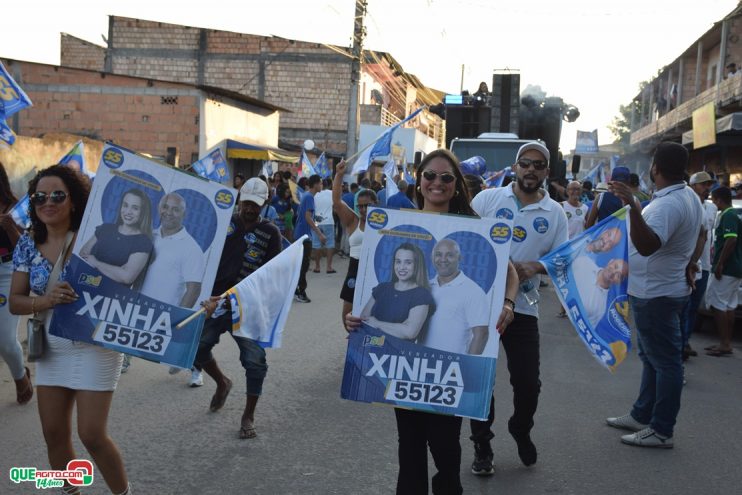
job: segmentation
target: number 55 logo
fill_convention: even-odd
[[[75,459],[68,462],[67,467],[67,471],[77,471],[82,472],[82,476],[73,478],[71,476],[67,481],[74,486],[89,486],[93,484],[94,478],[94,470],[92,462],[84,459]]]

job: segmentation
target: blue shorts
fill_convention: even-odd
[[[328,224],[324,225],[317,225],[326,238],[326,243],[322,245],[316,232],[312,230],[312,248],[315,249],[329,248],[331,249],[335,247],[334,224]]]

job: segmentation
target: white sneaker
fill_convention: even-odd
[[[669,449],[673,448],[673,437],[665,437],[656,432],[651,428],[647,428],[632,434],[622,436],[621,439],[622,443],[630,445],[644,447]]]
[[[191,377],[189,384],[190,387],[198,387],[203,386],[203,373],[197,369],[193,368],[192,370]]]
[[[650,426],[647,424],[643,424],[635,420],[630,414],[628,414],[618,417],[610,417],[606,419],[607,425],[617,428],[636,432],[637,431],[644,430]]]
[[[181,370],[181,368],[171,366],[169,369],[169,373],[170,375],[174,375],[180,372]]]

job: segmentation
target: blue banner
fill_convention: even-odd
[[[486,419],[495,376],[496,360],[426,348],[392,336],[365,324],[358,331],[350,333],[346,360],[341,391],[341,398],[372,403],[382,403],[429,412]]]
[[[0,150],[11,146],[15,143],[16,135],[8,125],[4,119],[0,119]]]
[[[631,347],[631,333],[629,323],[629,306],[627,293],[628,277],[628,249],[627,206],[586,231],[578,237],[564,244],[540,259],[552,280],[558,296],[579,336],[594,357],[604,366],[612,371],[624,360]]]
[[[31,101],[10,75],[2,63],[0,61],[0,120],[4,120],[21,110],[32,105]]]
[[[495,325],[502,309],[512,228],[508,219],[483,219],[453,215],[440,215],[404,210],[373,208],[368,214],[355,288],[353,312],[365,322],[361,330],[350,334],[342,391],[342,398],[367,402],[379,402],[414,409],[481,419],[487,418],[499,348],[499,336]]]
[[[98,345],[153,361],[190,369],[195,355],[204,319],[200,317],[178,330],[175,326],[194,313],[199,303],[210,296],[237,192],[213,181],[207,181],[106,143],[67,270],[67,279],[81,299],[74,303],[55,307],[49,331],[52,335]]]
[[[598,134],[597,129],[593,131],[577,131],[576,136],[576,142],[575,153],[596,153],[599,151],[598,138]]]

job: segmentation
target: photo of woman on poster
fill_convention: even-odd
[[[152,210],[150,198],[141,190],[132,188],[126,191],[121,198],[115,223],[105,223],[97,227],[93,236],[85,243],[80,252],[80,256],[90,265],[112,280],[136,289],[142,279],[153,248],[152,233]]]
[[[391,281],[381,283],[372,290],[372,295],[360,315],[368,324],[393,336],[412,341],[416,340],[435,310],[435,303],[431,294],[424,254],[420,248],[410,243],[403,243],[396,248],[393,256]]]

